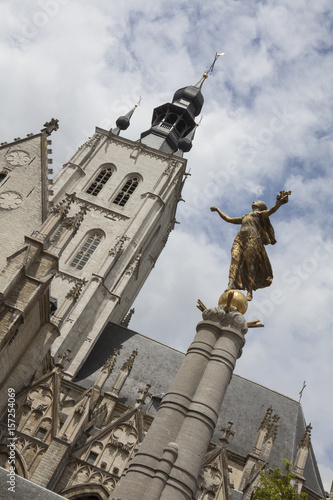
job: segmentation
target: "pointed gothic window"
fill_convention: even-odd
[[[96,232],[88,236],[82,245],[80,249],[71,262],[70,266],[80,270],[84,267],[93,253],[96,249],[99,244],[100,244],[102,236],[100,233]]]
[[[138,185],[139,181],[137,177],[133,177],[133,178],[128,179],[124,185],[123,186],[121,190],[117,195],[113,203],[118,204],[116,205],[124,206],[127,202],[131,195],[134,191]]]
[[[87,193],[97,196],[111,176],[112,174],[112,169],[109,167],[101,170],[95,179],[87,189]]]

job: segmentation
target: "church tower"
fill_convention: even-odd
[[[52,283],[51,296],[58,306],[53,319],[62,332],[51,349],[56,364],[60,359],[67,377],[72,378],[78,371],[109,321],[119,324],[123,320],[154,265],[176,222],[176,211],[184,181],[186,162],[182,152],[190,150],[196,126],[195,117],[200,113],[203,103],[201,89],[206,73],[197,85],[183,88],[176,92],[172,101],[156,108],[153,113],[151,128],[142,134],[140,140],[133,141],[120,137],[120,131],[128,127],[133,110],[118,119],[114,129],[107,130],[97,127],[95,133],[74,155],[53,180],[53,207],[58,207],[68,195],[72,201],[69,215],[84,207],[85,214],[78,230],[60,257],[59,269]],[[64,227],[60,223],[51,237],[52,244],[56,247]]]

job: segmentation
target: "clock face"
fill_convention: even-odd
[[[22,150],[14,150],[16,151],[12,151],[6,155],[6,161],[12,165],[15,166],[23,166],[27,165],[30,161],[31,160],[30,155],[26,152]]]
[[[7,191],[7,192],[0,193],[0,208],[7,210],[12,210],[17,208],[21,205],[23,201],[21,196],[19,193],[11,191]]]

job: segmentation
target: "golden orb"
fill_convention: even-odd
[[[228,296],[230,292],[233,292],[233,296],[231,300],[231,304],[229,305],[236,307],[238,311],[242,314],[244,314],[247,310],[248,306],[248,302],[246,297],[241,291],[237,290],[227,290],[220,296],[219,300],[218,305],[226,305],[228,301]]]

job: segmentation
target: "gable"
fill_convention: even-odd
[[[34,230],[38,230],[48,214],[48,176],[49,172],[47,164],[53,160],[48,160],[48,154],[52,151],[47,147],[52,143],[43,132],[36,135],[30,135],[24,139],[18,139],[10,143],[2,143],[0,150],[0,223],[3,234],[7,236],[6,240],[2,241],[0,253],[0,269],[5,265],[7,257],[16,251],[24,244],[24,235],[31,235]]]

